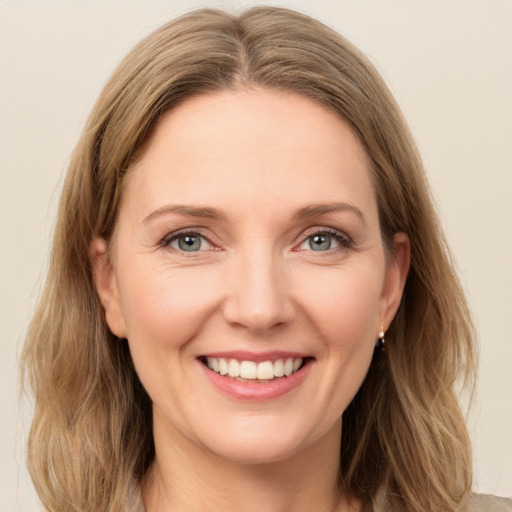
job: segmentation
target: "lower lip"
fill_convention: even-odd
[[[311,365],[311,361],[307,361],[300,370],[287,377],[277,378],[271,381],[262,382],[258,380],[243,382],[227,376],[223,376],[211,370],[201,362],[199,362],[208,379],[213,383],[215,387],[225,394],[235,399],[247,401],[264,401],[276,399],[290,392],[299,386],[303,381],[309,372]]]

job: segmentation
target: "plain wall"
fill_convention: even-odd
[[[512,190],[512,2],[508,0],[396,0],[380,1],[358,0],[291,0],[271,3],[301,10],[318,18],[340,31],[367,53],[388,82],[409,121],[426,164],[442,218],[474,312],[481,343],[481,357],[476,402],[468,423],[474,444],[476,490],[512,496]],[[1,0],[0,5],[0,290],[1,337],[0,378],[0,512],[40,510],[25,467],[24,444],[30,418],[30,403],[20,406],[17,369],[21,345],[44,277],[60,185],[73,147],[99,90],[122,57],[138,40],[166,21],[191,8],[201,6],[239,8],[255,2],[92,0],[77,3],[66,0]]]

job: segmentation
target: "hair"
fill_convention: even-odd
[[[386,351],[376,351],[366,379],[343,416],[339,489],[362,500],[365,509],[370,511],[379,491],[385,510],[432,511],[458,511],[470,491],[472,476],[470,442],[455,392],[460,382],[472,385],[475,365],[475,341],[470,315],[436,213],[420,157],[397,104],[373,65],[350,43],[333,30],[305,15],[282,8],[256,7],[237,15],[210,9],[196,10],[164,25],[136,46],[120,64],[100,95],[73,154],[62,193],[45,288],[29,330],[23,356],[24,374],[35,396],[35,411],[29,439],[29,469],[41,500],[48,511],[123,511],[133,482],[141,483],[154,459],[151,402],[135,372],[126,341],[117,339],[109,330],[94,285],[90,246],[94,236],[112,240],[124,178],[164,112],[194,96],[217,91],[251,88],[296,92],[327,106],[351,127],[368,154],[378,206],[383,243],[389,250],[394,233],[405,232],[411,240],[411,266],[400,307],[386,335]]]

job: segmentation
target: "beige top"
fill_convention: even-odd
[[[512,498],[503,498],[490,495],[473,494],[463,512],[512,512]]]
[[[465,506],[460,512],[512,512],[512,498],[504,498],[491,495],[478,494],[474,493],[470,495],[470,496]],[[374,506],[374,511],[377,512],[389,510],[385,505],[385,489],[381,488],[377,494]]]
[[[472,494],[463,512],[512,512],[512,498],[503,498],[490,495],[476,494]],[[134,490],[134,494],[131,498],[129,507],[127,512],[145,512],[145,510],[139,492]],[[375,512],[382,510],[381,506],[377,503],[375,508]]]

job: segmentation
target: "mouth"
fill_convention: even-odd
[[[289,377],[300,371],[312,358],[310,357],[284,357],[259,361],[249,359],[230,357],[223,357],[203,356],[199,359],[208,369],[221,376],[226,377],[242,382],[270,382]]]
[[[198,362],[203,369],[204,374],[214,387],[224,395],[236,400],[259,402],[277,399],[290,393],[301,386],[312,368],[315,358],[306,354],[283,352],[254,353],[243,351],[232,352],[212,353],[198,357]]]

